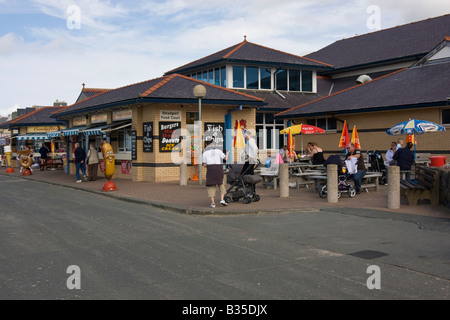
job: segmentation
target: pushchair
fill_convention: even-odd
[[[258,175],[251,174],[258,165],[259,167],[259,163],[256,165],[250,164],[252,165],[237,164],[229,165],[229,170],[227,176],[227,182],[231,185],[228,189],[226,194],[223,199],[228,203],[232,201],[237,202],[242,198],[244,203],[247,204],[251,203],[252,201],[257,202],[260,200],[260,196],[256,194],[256,190],[255,185],[261,181],[261,177]]]
[[[343,166],[339,156],[338,155],[334,156],[330,156],[325,163],[325,165],[330,164],[338,164],[338,198],[340,198],[342,193],[348,193],[349,197],[352,198],[356,196],[356,191],[353,186],[348,183],[347,180],[350,176],[350,174],[348,174]],[[323,198],[327,197],[327,185],[324,185],[319,192],[319,197]]]
[[[382,155],[376,150],[370,151],[370,149],[367,153],[368,161],[370,165],[370,170],[368,171],[376,172],[380,172],[383,174],[380,178],[380,184],[386,184],[387,182],[387,169],[385,163],[384,163]]]

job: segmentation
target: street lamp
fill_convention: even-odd
[[[199,183],[201,186],[202,182],[202,140],[203,142],[202,135],[202,127],[201,104],[201,99],[205,97],[206,95],[206,88],[202,85],[199,85],[195,86],[193,91],[195,96],[199,99],[199,119],[197,123],[198,126],[200,131],[199,138],[199,150],[198,163],[198,167]]]

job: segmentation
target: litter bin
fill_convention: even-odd
[[[431,161],[430,166],[435,167],[441,167],[445,165],[445,160],[448,158],[445,156],[433,156],[429,157],[430,161]]]

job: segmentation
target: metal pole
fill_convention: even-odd
[[[202,182],[202,140],[203,142],[202,135],[202,123],[201,104],[201,98],[199,98],[199,120],[200,126],[199,131],[200,129],[199,140],[199,147],[198,166],[199,183],[201,186]]]

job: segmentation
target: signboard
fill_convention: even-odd
[[[62,130],[67,128],[64,126],[29,126],[31,127],[27,127],[27,133],[45,133]]]
[[[225,124],[223,123],[205,123],[204,126],[204,133],[205,141],[214,140],[214,144],[216,148],[225,151],[224,139],[225,131]]]
[[[126,120],[132,119],[132,110],[130,109],[126,109],[128,110],[122,110],[114,111],[113,114],[113,121]]]
[[[181,121],[182,119],[181,111],[175,111],[161,110],[160,113],[160,121]]]
[[[74,118],[73,121],[73,125],[74,127],[79,126],[87,125],[86,124],[86,118],[84,117],[77,117],[79,118]]]
[[[159,138],[160,152],[165,152],[180,151],[181,134],[181,130],[174,132],[178,129],[181,129],[181,122],[159,122]]]
[[[145,122],[147,123],[143,123],[143,152],[147,152],[149,153],[153,152],[153,122]]]
[[[105,113],[103,114],[95,114],[91,116],[91,124],[102,123],[106,123],[107,121],[107,114]]]
[[[137,160],[137,134],[136,130],[132,130],[134,131],[131,131],[131,142],[132,156],[132,160]]]

